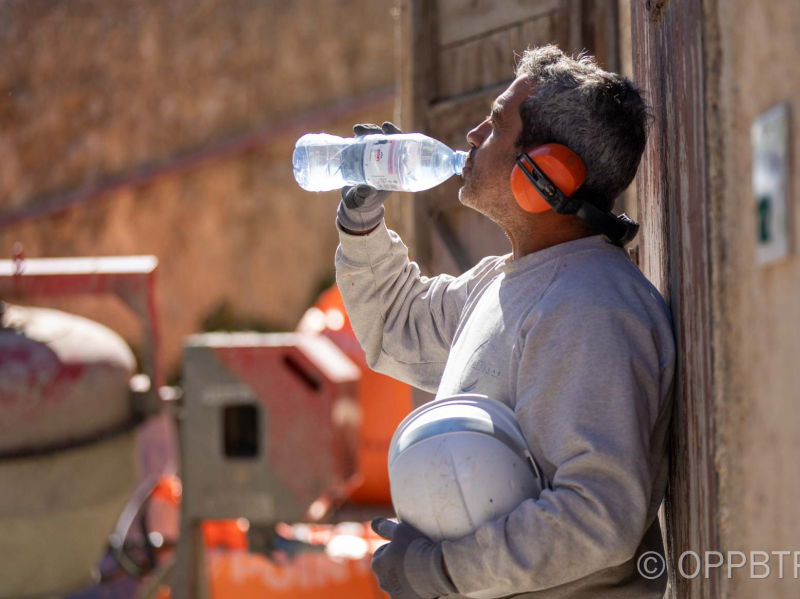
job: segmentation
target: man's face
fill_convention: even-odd
[[[500,224],[516,209],[510,187],[509,177],[519,151],[516,143],[520,136],[522,125],[519,109],[522,102],[534,93],[534,84],[527,78],[518,78],[494,101],[490,115],[467,134],[467,140],[472,148],[463,173],[464,184],[459,191],[459,198],[462,203],[484,214]]]

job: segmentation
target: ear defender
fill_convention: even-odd
[[[624,214],[616,216],[610,212],[604,212],[591,203],[571,197],[584,182],[586,177],[586,167],[578,155],[565,146],[558,144],[545,144],[518,155],[510,176],[511,190],[519,206],[527,212],[538,213],[552,209],[561,214],[573,214],[588,223],[592,228],[606,236],[611,242],[621,247],[630,242],[638,232],[639,225]]]
[[[558,212],[567,209],[568,199],[583,183],[586,177],[586,167],[579,156],[564,145],[552,143],[539,146],[519,155],[510,175],[511,190],[519,206],[527,212],[537,213],[556,208]]]

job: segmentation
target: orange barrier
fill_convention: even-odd
[[[334,286],[324,292],[303,317],[298,327],[298,331],[322,334],[329,338],[353,361],[360,367],[362,375],[357,391],[362,411],[362,420],[359,433],[358,467],[361,481],[349,497],[355,504],[391,504],[388,475],[387,460],[389,445],[394,431],[401,421],[412,409],[411,389],[409,385],[373,371],[367,366],[364,352],[358,342],[352,329],[338,288]]]

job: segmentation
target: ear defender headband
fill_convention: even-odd
[[[609,212],[605,212],[590,203],[571,197],[583,183],[586,177],[586,166],[577,154],[562,144],[545,144],[519,154],[510,176],[511,189],[516,201],[522,209],[528,212],[537,213],[552,209],[561,214],[574,214],[585,221],[596,230],[604,235],[613,243],[622,246],[633,240],[640,226],[624,214],[616,216]]]

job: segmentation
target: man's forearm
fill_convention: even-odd
[[[408,259],[408,250],[397,235],[382,224],[366,235],[351,235],[340,228],[340,243],[336,253],[336,270],[337,282],[355,333],[366,354],[367,361],[371,368],[418,387],[433,392],[437,389],[463,305],[466,300],[466,282],[447,275],[431,278],[421,277],[418,265]]]

